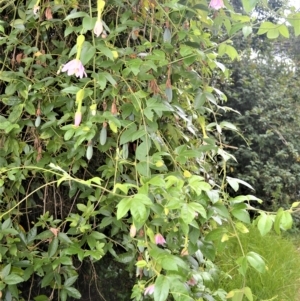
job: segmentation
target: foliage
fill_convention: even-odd
[[[253,251],[262,255],[268,268],[265,275],[261,275],[253,269],[248,271],[246,277],[246,282],[252,289],[254,300],[275,300],[298,300],[299,290],[299,254],[292,242],[273,233],[269,233],[264,236],[260,236],[256,228],[250,226],[249,232],[238,237],[245,251]],[[220,282],[227,290],[231,290],[242,285],[244,281],[238,271],[237,260],[240,255],[236,251],[239,247],[239,243],[235,236],[234,232],[230,231],[231,237],[227,246],[217,258],[219,267],[225,272],[224,276],[220,277]]]
[[[300,179],[298,175],[300,170],[299,159],[300,146],[298,140],[299,108],[298,85],[298,71],[294,69],[293,65],[278,61],[270,53],[269,58],[261,57],[249,60],[247,56],[240,61],[232,65],[232,83],[223,89],[228,98],[228,105],[242,114],[230,114],[230,120],[241,129],[243,137],[229,133],[225,137],[229,145],[235,146],[239,148],[234,153],[238,163],[233,163],[229,169],[231,175],[245,180],[255,187],[256,195],[265,200],[265,208],[271,205],[274,209],[288,204],[298,199]]]
[[[229,38],[241,30],[246,38],[251,33],[252,19],[248,16],[235,13],[228,1],[225,8],[215,11],[209,8],[207,1],[193,2],[166,1],[162,3],[150,0],[132,2],[57,0],[50,2],[38,1],[9,1],[2,9],[0,49],[1,68],[0,139],[0,258],[1,262],[0,291],[5,300],[64,300],[81,297],[77,282],[79,265],[90,261],[91,267],[108,253],[124,265],[129,272],[137,276],[130,298],[141,301],[147,295],[153,295],[155,301],[174,300],[178,301],[201,300],[239,300],[245,295],[249,301],[253,299],[251,288],[246,285],[228,293],[216,285],[219,267],[214,264],[217,243],[227,243],[224,222],[232,219],[237,231],[245,232],[250,221],[250,202],[261,202],[254,195],[240,195],[233,198],[228,193],[228,186],[237,192],[241,184],[250,187],[244,180],[226,176],[227,162],[234,157],[225,151],[222,130],[237,130],[229,121],[218,122],[217,115],[231,109],[222,106],[227,96],[213,85],[215,79],[228,80],[228,70],[221,60],[226,57],[233,61],[239,57]],[[277,233],[292,227],[291,214],[295,205],[289,210],[278,209],[278,214],[261,212],[257,221],[260,232],[265,235],[273,226]],[[264,261],[259,254],[251,251],[244,254],[239,263],[241,274],[245,277],[248,266],[262,273],[266,270]],[[258,33],[274,38],[278,30],[263,22]],[[258,1],[243,2],[245,11],[250,13]],[[280,34],[286,36],[287,25],[280,25]],[[293,14],[292,23],[296,36],[298,28]]]

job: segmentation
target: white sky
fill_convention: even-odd
[[[296,7],[296,9],[299,9],[300,7],[300,0],[289,0],[289,1],[291,4],[292,5]]]

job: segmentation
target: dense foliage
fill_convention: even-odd
[[[174,300],[178,301],[201,300],[241,300],[244,296],[250,301],[254,299],[247,282],[228,293],[217,285],[218,266],[214,263],[218,245],[226,246],[226,241],[230,238],[224,225],[229,222],[234,228],[236,237],[248,231],[250,202],[262,202],[253,195],[229,196],[228,186],[237,192],[240,185],[251,186],[242,180],[226,176],[227,162],[234,158],[227,150],[222,131],[237,129],[228,121],[218,122],[218,116],[231,108],[223,106],[226,100],[225,94],[213,85],[218,81],[228,81],[229,72],[221,58],[238,59],[238,53],[229,39],[241,31],[245,38],[252,33],[253,18],[248,15],[259,1],[242,1],[244,15],[235,12],[230,3],[219,0],[207,1],[166,1],[162,3],[152,0],[126,2],[120,1],[97,1],[56,0],[52,2],[39,1],[9,1],[1,8],[0,39],[0,98],[0,293],[5,300],[54,300],[81,299],[77,276],[88,263],[89,282],[97,277],[96,262],[108,256],[123,264],[129,275],[134,275],[131,299],[139,300],[153,296],[155,301]],[[295,203],[287,210],[279,209],[277,214],[261,211],[256,221],[260,234],[265,235],[273,226],[277,233],[290,228],[292,223],[291,210],[299,204]],[[242,254],[237,263],[243,280],[251,267],[261,273],[267,270],[263,258],[254,251],[245,252],[241,246]],[[289,37],[286,24],[277,25],[269,21],[261,24],[258,34],[273,38],[278,36]],[[300,16],[292,11],[287,20],[299,36],[298,20]],[[103,294],[98,290],[95,294],[101,299]]]

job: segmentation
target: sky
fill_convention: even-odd
[[[292,5],[296,7],[296,9],[299,9],[300,7],[300,0],[289,0],[289,1]]]

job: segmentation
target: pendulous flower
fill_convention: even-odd
[[[76,77],[80,77],[81,78],[85,75],[87,78],[87,75],[85,71],[85,69],[82,63],[79,59],[73,59],[63,66],[62,71],[63,72],[68,72],[66,73],[70,76],[74,74],[75,74]]]
[[[225,7],[223,1],[224,0],[211,0],[209,6],[210,7],[217,10],[221,8]]]
[[[164,245],[166,242],[163,236],[159,233],[155,235],[155,241],[156,245]]]
[[[75,114],[74,123],[75,126],[79,126],[81,122],[82,117],[82,113],[79,111],[78,110]]]
[[[149,285],[149,286],[145,288],[144,295],[150,295],[154,293],[155,286],[156,285],[153,284]]]
[[[34,5],[33,10],[33,14],[36,15],[37,15],[38,12],[40,8],[38,5]]]
[[[98,37],[102,34],[103,30],[103,24],[101,20],[97,20],[94,27],[94,31],[93,29],[95,35]]]

